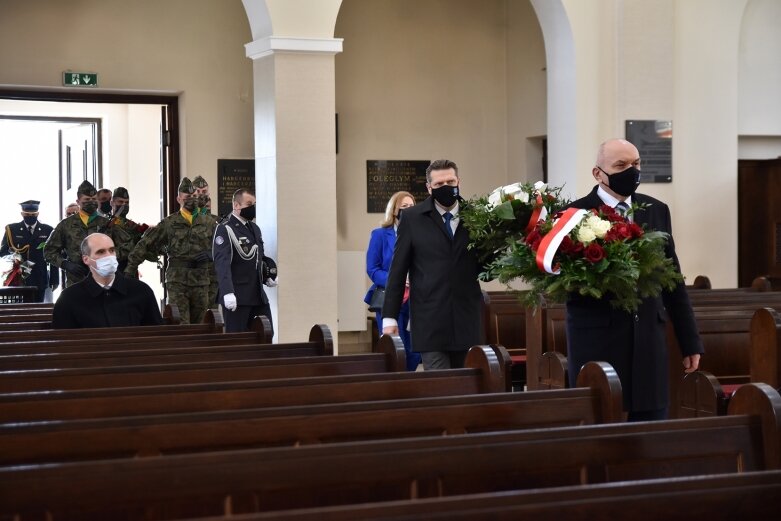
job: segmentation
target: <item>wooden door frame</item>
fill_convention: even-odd
[[[166,106],[169,115],[168,122],[168,135],[165,141],[168,150],[169,166],[167,175],[164,202],[164,216],[171,213],[172,209],[178,208],[176,191],[180,181],[180,155],[179,134],[178,95],[115,93],[60,90],[55,91],[15,89],[0,89],[0,99],[15,100],[84,103],[143,104]],[[55,118],[65,120],[69,118]]]

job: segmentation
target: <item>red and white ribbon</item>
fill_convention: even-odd
[[[538,221],[543,220],[547,217],[547,208],[545,208],[541,194],[537,193],[536,198],[536,206],[531,215],[527,226],[525,232],[527,234],[531,232],[536,225]]]
[[[589,210],[570,208],[563,212],[562,216],[555,221],[552,229],[542,240],[537,251],[536,260],[539,270],[554,274],[560,274],[560,269],[558,265],[554,267],[551,264],[554,256],[565,236],[577,226],[585,216],[589,214]]]

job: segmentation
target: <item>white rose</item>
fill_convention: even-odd
[[[506,195],[508,199],[516,200],[520,200],[521,202],[526,203],[529,201],[529,194],[524,191],[522,185],[519,183],[515,183],[505,186],[503,189],[504,194]]]
[[[596,239],[596,235],[594,231],[587,223],[583,223],[579,228],[577,234],[577,238],[579,242],[586,244]]]
[[[537,181],[534,185],[534,189],[539,192],[542,192],[547,188],[547,184],[541,181]]]
[[[608,232],[611,227],[611,223],[594,215],[590,215],[586,220],[584,224],[593,231],[596,238],[604,238],[605,234]]]
[[[495,207],[502,203],[501,193],[501,189],[495,189],[488,197],[488,203],[491,208]]]

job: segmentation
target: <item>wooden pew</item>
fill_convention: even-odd
[[[483,292],[483,319],[485,343],[505,346],[511,357],[511,380],[513,389],[522,391],[526,383],[526,333],[525,310],[519,299],[519,295],[511,292]]]
[[[38,288],[35,286],[17,286],[15,287],[0,287],[0,305],[11,304],[30,303],[34,303],[38,296]]]
[[[190,361],[185,354],[174,363],[139,365],[119,365],[99,367],[86,367],[0,371],[0,393],[21,393],[25,392],[122,388],[232,381],[245,381],[316,376],[343,375],[400,371],[404,370],[405,354],[391,349],[385,352],[334,357],[316,356],[277,358],[267,358],[262,355],[263,348],[257,347],[254,352],[241,351],[237,353],[214,351],[209,361]],[[377,344],[380,348],[389,344]]]
[[[581,372],[578,388],[547,392],[482,394],[369,402],[315,405],[118,418],[0,425],[0,465],[102,459],[290,445],[302,445],[385,438],[443,435],[617,422],[622,418],[620,381],[610,365],[591,362]]]
[[[219,335],[185,335],[181,337],[145,337],[143,345],[139,345],[137,340],[128,343],[125,339],[114,339],[108,348],[105,344],[86,348],[80,343],[63,347],[64,342],[47,342],[44,347],[34,343],[23,348],[11,349],[0,349],[0,370],[44,369],[119,366],[168,363],[180,361],[204,361],[237,358],[243,356],[261,358],[278,358],[296,356],[333,356],[333,342],[330,331],[326,325],[314,325],[310,331],[309,340],[305,342],[278,344],[270,344],[271,332],[270,326],[266,329],[261,327],[258,332],[230,333]]]
[[[475,345],[469,352],[464,369],[421,372],[378,373],[341,376],[330,376],[250,381],[233,381],[140,387],[0,394],[0,422],[34,421],[94,418],[240,409],[250,408],[362,401],[504,392],[506,388],[505,363],[504,356],[499,348]],[[404,346],[398,338],[383,336],[378,344],[383,353],[398,352]]]
[[[770,386],[751,384],[741,387],[731,402],[729,416],[658,422],[570,427],[454,436],[343,443],[305,447],[260,449],[107,461],[0,467],[0,515],[23,521],[33,515],[85,519],[129,518],[176,518],[368,502],[451,496],[460,494],[618,482],[641,479],[664,478],[781,469],[781,397]]]
[[[241,521],[376,521],[424,519],[470,520],[565,519],[569,521],[592,521],[598,519],[620,520],[631,516],[632,521],[686,521],[705,519],[710,521],[759,520],[776,520],[781,509],[781,471],[759,471],[736,474],[725,474],[679,478],[640,480],[604,484],[557,487],[553,489],[540,489],[505,491],[493,493],[469,494],[438,498],[428,498],[303,509],[285,510],[240,516]],[[227,517],[200,517],[198,521],[214,521],[227,519]]]

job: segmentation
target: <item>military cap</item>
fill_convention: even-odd
[[[19,203],[23,212],[38,212],[39,210],[40,201],[34,200],[28,200],[21,203]]]
[[[83,195],[90,196],[95,196],[97,193],[97,191],[93,185],[89,181],[85,180],[79,186],[77,190],[77,195],[79,196]]]
[[[178,193],[187,193],[192,194],[195,190],[191,181],[187,177],[183,177],[178,187]]]
[[[118,187],[113,191],[112,198],[114,198],[118,197],[122,198],[129,199],[129,194],[126,188],[124,187]]]
[[[199,189],[203,188],[208,187],[208,183],[206,181],[202,176],[198,175],[192,180],[192,184],[195,188]]]
[[[263,280],[269,279],[276,280],[278,272],[276,262],[271,258],[263,255],[262,262],[263,260],[262,272]]]

